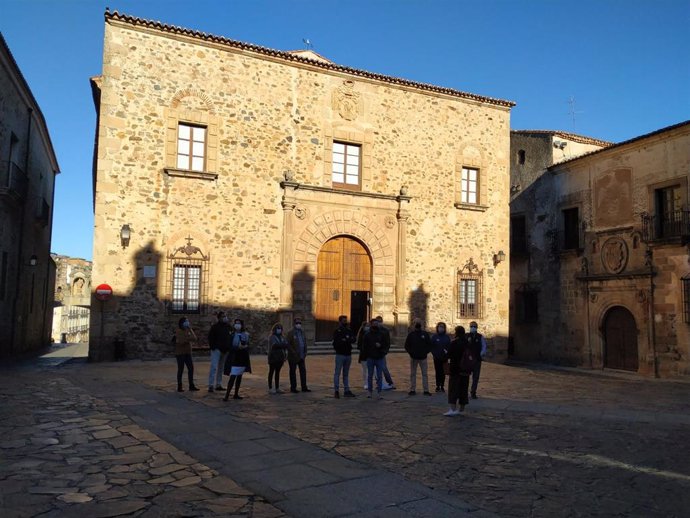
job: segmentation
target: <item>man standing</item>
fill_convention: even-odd
[[[382,373],[386,355],[390,347],[390,342],[389,335],[383,332],[380,327],[378,319],[373,319],[370,323],[370,331],[363,336],[363,347],[367,363],[368,371],[368,380],[367,384],[369,393],[368,397],[371,398],[373,391],[373,379],[374,369],[376,371],[377,394],[379,398],[382,390]]]
[[[356,397],[350,390],[349,383],[349,371],[351,364],[352,345],[356,340],[355,334],[348,325],[347,316],[342,315],[338,317],[339,324],[338,328],[334,331],[333,340],[333,347],[336,353],[335,358],[334,387],[334,396],[337,400],[340,396],[339,391],[339,381],[341,370],[343,375],[344,397]]]
[[[382,363],[382,367],[383,375],[387,383],[383,385],[383,390],[393,390],[396,388],[389,370],[387,364],[386,356],[384,355]],[[382,316],[378,315],[376,318],[378,325],[379,329],[384,336],[390,348],[390,333],[387,327],[384,326]]]
[[[217,315],[217,322],[212,325],[208,336],[209,346],[211,350],[211,357],[208,384],[208,392],[214,392],[214,388],[221,391],[225,390],[222,384],[222,378],[225,362],[231,347],[231,330],[228,322],[228,318],[224,312],[219,311]]]
[[[407,337],[405,343],[405,349],[410,357],[410,390],[407,395],[416,395],[416,374],[418,365],[421,370],[424,395],[431,396],[428,385],[428,367],[427,356],[431,348],[431,339],[428,333],[422,329],[422,322],[417,317],[414,321],[414,329]]]
[[[477,388],[480,375],[482,361],[486,354],[487,346],[484,336],[478,332],[478,325],[476,321],[472,321],[470,324],[470,332],[467,337],[468,345],[475,356],[476,360],[472,373],[472,382],[470,391],[472,399],[477,399]]]
[[[300,318],[295,318],[293,322],[293,328],[287,334],[288,348],[289,378],[290,379],[291,393],[297,393],[296,371],[299,367],[301,392],[312,392],[307,386],[305,360],[307,353],[307,348],[306,339],[302,327],[302,322]]]

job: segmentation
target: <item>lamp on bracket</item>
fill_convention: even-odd
[[[131,237],[131,229],[128,223],[121,226],[120,234],[121,244],[123,249],[129,246],[130,241]]]
[[[493,262],[494,266],[496,266],[500,263],[504,261],[505,261],[506,257],[505,253],[501,250],[498,251],[498,252],[493,255]]]
[[[29,266],[34,267],[37,265],[38,261],[38,259],[36,255],[35,254],[31,256],[29,260]]]

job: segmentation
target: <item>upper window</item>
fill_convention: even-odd
[[[178,169],[203,172],[205,168],[206,134],[206,127],[196,126],[180,123],[178,127],[177,166]]]
[[[655,190],[655,229],[657,238],[670,237],[676,237],[683,234],[684,226],[687,226],[687,220],[683,222],[683,211],[680,210],[682,205],[682,193],[680,185],[676,185]]]
[[[475,204],[479,204],[478,191],[478,169],[463,167],[461,179],[461,203]]]
[[[518,153],[518,162],[521,166],[522,165],[525,163],[525,157],[526,155],[525,150],[519,150]]]
[[[510,222],[511,254],[518,255],[523,255],[527,253],[527,245],[526,222],[525,216],[512,216]]]
[[[567,250],[580,248],[579,216],[579,212],[577,207],[562,210],[563,220],[563,249]]]
[[[361,190],[361,146],[347,143],[334,141],[332,151],[332,183],[334,187],[352,189]]]

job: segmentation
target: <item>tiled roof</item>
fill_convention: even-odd
[[[683,122],[662,128],[649,133],[638,136],[628,140],[617,143],[601,149],[596,150],[565,160],[553,165],[548,168],[550,170],[557,168],[564,164],[568,163],[587,157],[600,153],[614,149],[648,138],[670,131],[686,126],[690,126],[690,120],[688,120]]]
[[[523,134],[528,135],[532,134],[539,135],[549,135],[556,136],[576,142],[585,144],[589,144],[603,146],[609,146],[614,143],[602,140],[567,132],[556,130],[511,130],[511,133]]]
[[[105,14],[106,21],[114,20],[130,24],[130,25],[144,27],[174,34],[179,34],[227,46],[233,48],[250,51],[288,61],[309,64],[311,66],[384,82],[457,97],[469,99],[488,104],[507,107],[515,106],[514,102],[469,93],[425,83],[421,83],[386,75],[374,73],[331,63],[326,63],[302,57],[285,51],[281,51],[260,46],[181,27],[169,25],[156,21],[148,20],[135,17],[106,9]]]

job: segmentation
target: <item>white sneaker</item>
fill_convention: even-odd
[[[454,410],[453,413],[453,415],[460,415],[461,411],[460,413],[460,410]]]
[[[276,394],[276,391],[275,390],[271,388],[272,389],[268,389],[268,393],[271,394]]]
[[[396,387],[392,384],[389,384],[385,382],[382,385],[382,389],[385,390],[391,390],[395,388]]]
[[[364,390],[367,391],[368,391],[368,386],[366,383],[363,387]]]
[[[449,410],[442,415],[447,416],[449,417],[457,415],[457,411],[451,410]]]

